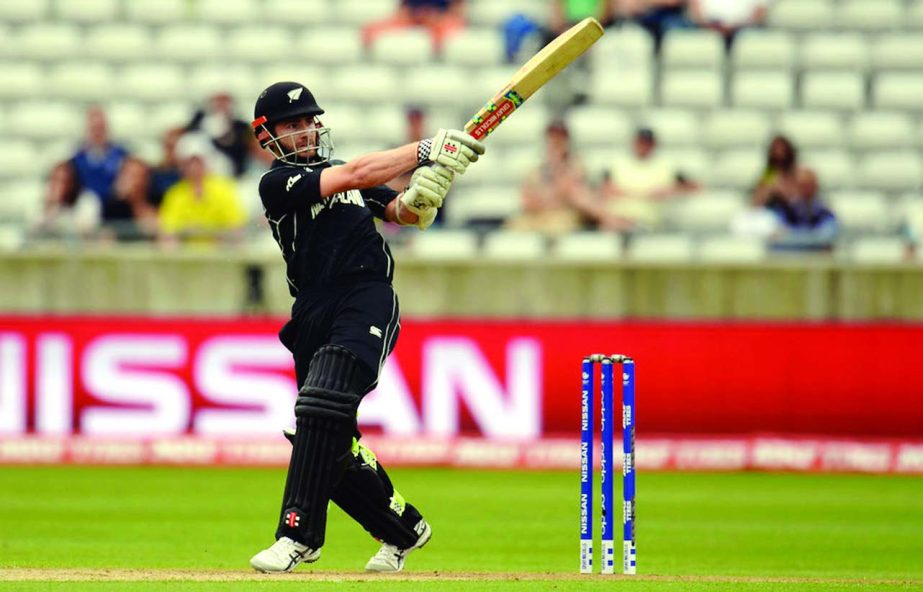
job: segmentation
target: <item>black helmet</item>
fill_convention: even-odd
[[[314,149],[314,154],[310,159],[311,163],[329,160],[332,153],[332,142],[329,135],[329,128],[323,127],[317,117],[325,111],[318,105],[312,93],[302,84],[295,82],[277,82],[265,89],[260,95],[255,104],[252,128],[261,146],[273,152],[278,159],[294,164],[308,162],[306,158],[297,156],[297,151],[287,151],[278,141],[304,132],[298,132],[277,137],[274,133],[274,125],[283,121],[304,117],[314,118],[316,125],[314,129],[317,133],[317,142],[309,146],[307,150]]]

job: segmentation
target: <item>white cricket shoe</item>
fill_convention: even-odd
[[[258,571],[266,573],[284,573],[289,572],[302,562],[311,563],[316,562],[320,555],[320,549],[312,549],[287,537],[282,537],[269,547],[253,556],[250,561],[250,565]]]
[[[412,546],[406,549],[400,549],[390,544],[384,543],[377,553],[369,560],[365,567],[366,571],[371,572],[392,573],[399,572],[403,569],[406,557],[411,552],[416,549],[421,548],[429,541],[432,535],[431,526],[424,520],[422,519],[415,525],[414,530],[418,533],[419,537],[416,543]]]

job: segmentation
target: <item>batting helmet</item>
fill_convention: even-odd
[[[291,164],[328,161],[332,154],[333,145],[330,136],[330,130],[322,125],[317,116],[323,114],[324,110],[318,105],[314,96],[304,85],[296,82],[277,82],[266,88],[260,95],[255,104],[252,128],[261,147],[269,149],[278,159]],[[307,117],[313,119],[316,125],[310,130],[300,130],[278,136],[274,134],[274,127],[277,123]],[[295,149],[294,136],[307,134],[310,139],[307,148]],[[286,147],[279,140],[292,138],[292,145]]]

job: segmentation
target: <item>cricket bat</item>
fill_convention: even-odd
[[[508,84],[471,118],[463,129],[476,139],[481,140],[491,133],[531,96],[560,72],[584,53],[603,35],[604,30],[595,18],[586,18],[560,35],[542,49],[519,69]]]

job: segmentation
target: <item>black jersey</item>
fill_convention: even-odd
[[[326,163],[307,166],[289,165],[277,160],[261,179],[259,189],[265,215],[286,262],[290,293],[295,297],[301,291],[337,286],[363,280],[391,282],[393,274],[393,258],[387,245],[375,226],[373,215],[383,219],[386,206],[398,193],[384,185],[368,189],[347,191],[322,199],[320,192],[320,171],[332,165]]]

